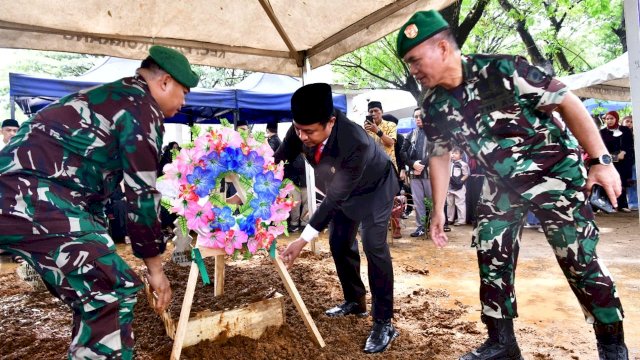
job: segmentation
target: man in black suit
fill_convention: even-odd
[[[330,230],[329,243],[346,302],[326,311],[327,316],[342,316],[349,315],[366,316],[365,288],[360,275],[360,259],[356,237],[359,225],[363,247],[368,263],[369,286],[372,294],[372,307],[373,327],[363,350],[368,353],[383,352],[398,334],[391,322],[393,315],[393,270],[387,239],[387,228],[391,213],[392,200],[399,189],[396,175],[392,162],[386,154],[360,126],[352,122],[341,112],[333,107],[331,88],[328,84],[317,83],[304,86],[294,93],[291,104],[294,122],[275,155],[276,162],[283,160],[293,161],[301,152],[313,167],[319,180],[316,184],[326,195],[312,216],[300,237],[289,245],[280,255],[288,267],[292,265],[304,246],[328,226]]]

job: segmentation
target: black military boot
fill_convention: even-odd
[[[459,360],[521,360],[523,359],[515,337],[512,319],[496,319],[482,314],[481,318],[482,322],[486,324],[489,337],[480,347],[460,357]]]
[[[600,360],[628,360],[628,350],[624,342],[624,334],[622,321],[611,324],[594,324],[594,328],[597,341],[597,347]]]

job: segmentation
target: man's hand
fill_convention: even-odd
[[[289,244],[285,250],[279,255],[281,259],[289,270],[292,267],[295,260],[299,255],[302,249],[306,246],[307,242],[302,238],[298,238],[298,239]]]
[[[418,160],[413,163],[414,175],[420,175],[423,170],[424,170],[425,166],[425,165],[421,163],[422,162]]]
[[[367,130],[377,134],[378,130],[379,130],[378,126],[374,123],[373,122],[365,121],[364,126],[365,130]]]
[[[159,313],[163,312],[167,308],[171,301],[172,293],[170,283],[163,270],[161,259],[160,255],[154,257],[143,259],[146,265],[148,270],[147,280],[156,299],[154,310]]]
[[[617,197],[621,195],[622,189],[620,177],[617,171],[613,165],[605,165],[597,164],[590,167],[588,174],[587,182],[586,184],[587,192],[590,193],[593,185],[596,184],[600,184],[604,189],[610,201],[614,208],[617,208]]]
[[[432,213],[429,232],[431,239],[437,247],[443,247],[447,245],[448,239],[447,235],[444,231],[444,227],[445,221],[444,211],[436,211]]]

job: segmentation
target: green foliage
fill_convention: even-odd
[[[262,143],[266,141],[266,134],[262,131],[257,131],[253,133],[253,136],[257,143]]]
[[[173,207],[170,199],[162,197],[161,202],[160,201],[162,208],[163,206],[166,210],[170,210]]]
[[[409,75],[401,60],[395,55],[395,41],[397,37],[397,32],[394,32],[371,44],[356,50],[339,58],[332,63],[334,71],[341,76],[338,82],[345,82],[347,87],[360,89],[363,88],[400,88],[405,82],[407,76]]]
[[[191,127],[191,133],[194,138],[198,137],[200,134],[202,129],[201,128],[199,125],[194,125],[192,126]]]
[[[524,20],[537,46],[545,57],[552,59],[557,75],[566,75],[559,63],[557,57],[562,51],[575,72],[586,71],[602,64],[620,55],[622,51],[622,45],[613,30],[620,25],[621,20],[623,0],[507,0],[515,9],[506,13],[497,1],[491,1],[485,9],[483,15],[471,32],[462,47],[462,53],[498,53],[528,56],[527,50],[515,28],[515,20]],[[369,45],[356,50],[332,62],[334,71],[339,75],[339,81],[349,88],[397,88],[402,89],[410,75],[406,67],[395,55],[395,32]],[[460,4],[461,24],[465,15],[470,13],[477,0],[463,0]],[[560,32],[555,30],[551,21],[552,17],[561,23]]]

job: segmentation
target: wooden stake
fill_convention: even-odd
[[[224,286],[225,264],[225,254],[221,255],[215,255],[215,262],[214,285],[214,296],[221,296],[224,291]]]
[[[287,270],[284,264],[277,255],[272,260],[286,288],[303,320],[305,325],[310,333],[313,335],[312,338],[316,344],[322,348],[325,347],[325,343],[314,322],[296,287]]]
[[[173,360],[179,360],[184,339],[186,334],[188,321],[190,314],[194,295],[199,273],[198,266],[194,261],[191,266],[189,277],[184,297],[179,320],[174,339],[174,342],[170,359]]]

